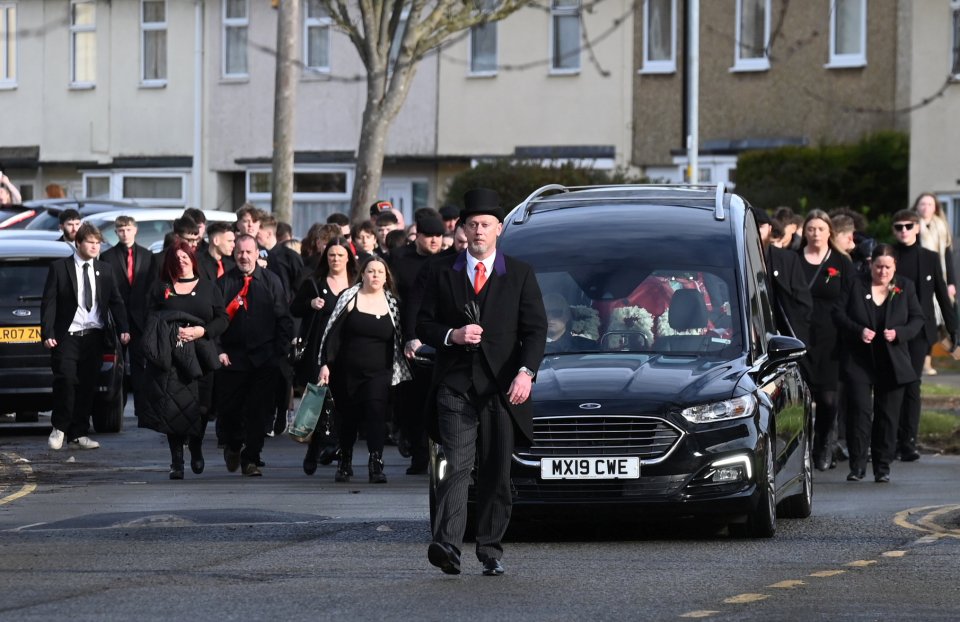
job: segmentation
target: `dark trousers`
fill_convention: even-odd
[[[221,441],[232,451],[241,451],[241,464],[254,463],[258,461],[263,447],[265,434],[265,422],[273,413],[277,371],[276,367],[270,366],[246,370],[236,370],[229,367],[223,368],[215,372],[214,390],[218,421],[220,425],[218,433],[222,435]]]
[[[389,401],[384,395],[362,395],[350,400],[335,393],[338,416],[338,435],[341,449],[351,452],[359,434],[360,426],[363,425],[364,433],[368,451],[382,455],[385,443],[387,414],[389,409]]]
[[[433,535],[434,541],[458,545],[462,542],[466,527],[468,490],[475,461],[478,467],[476,493],[476,552],[478,559],[500,558],[503,550],[501,542],[509,524],[512,508],[512,499],[510,487],[510,468],[513,445],[513,423],[500,395],[478,396],[471,391],[467,396],[441,384],[438,389],[437,408],[440,439],[447,465],[447,475],[437,484],[437,509]]]
[[[890,466],[895,457],[897,425],[904,394],[904,385],[891,385],[847,382],[845,386],[847,393],[848,406],[847,421],[847,443],[851,471],[865,471],[867,459],[867,450],[870,450],[874,475],[889,474]]]
[[[428,461],[428,447],[425,428],[425,420],[426,402],[430,392],[432,376],[430,370],[413,369],[413,380],[399,385],[402,389],[401,395],[402,421],[403,436],[409,442],[412,461],[414,465],[426,465]]]
[[[94,331],[83,336],[77,337],[66,335],[58,340],[58,344],[51,352],[51,364],[53,375],[53,400],[52,423],[53,427],[64,432],[68,441],[87,435],[95,394],[98,387],[98,375],[101,368],[104,349],[104,335],[102,331]]]
[[[142,335],[138,332],[131,332],[131,341],[123,348],[128,362],[130,374],[130,384],[129,389],[133,393],[135,414],[143,408],[142,402],[143,384],[146,379],[146,364],[141,345],[142,341]]]
[[[812,389],[811,394],[816,405],[815,412],[815,420],[813,456],[816,464],[821,468],[825,468],[830,464],[837,436],[836,430],[837,420],[837,390]]]
[[[925,336],[922,334],[908,342],[908,348],[912,366],[917,375],[917,380],[906,385],[901,409],[899,415],[899,423],[897,432],[896,445],[898,451],[903,454],[907,454],[915,452],[921,412],[921,382],[924,359],[931,349]]]

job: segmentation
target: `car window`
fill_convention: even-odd
[[[27,261],[0,261],[0,304],[7,306],[31,301],[38,302],[41,297],[48,270],[49,260],[29,260]]]
[[[660,354],[728,355],[740,349],[738,313],[732,271],[715,267],[661,266],[651,267],[626,261],[617,261],[561,266],[534,266],[543,295],[548,323],[547,353],[618,352],[638,352]]]
[[[57,230],[59,227],[59,217],[58,213],[54,213],[47,211],[43,211],[30,220],[25,228],[29,230]]]

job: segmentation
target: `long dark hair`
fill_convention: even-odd
[[[198,265],[195,250],[186,242],[181,239],[177,238],[167,249],[164,253],[161,271],[161,278],[166,282],[171,284],[175,283],[182,275],[177,254],[178,250],[186,253],[190,259],[193,267],[194,275],[198,275]]]
[[[314,279],[321,283],[329,276],[329,266],[327,256],[329,250],[335,246],[340,246],[347,252],[347,262],[346,271],[348,283],[354,282],[358,275],[356,259],[349,241],[345,238],[341,237],[337,237],[330,240],[325,247],[321,255],[320,260],[314,273]]]

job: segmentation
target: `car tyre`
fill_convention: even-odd
[[[799,519],[810,517],[812,511],[813,487],[813,464],[811,436],[808,432],[805,436],[805,444],[803,458],[801,492],[787,498],[780,504],[779,513],[782,518]]]
[[[116,391],[114,397],[108,400],[97,400],[94,407],[93,418],[92,416],[94,430],[99,433],[117,433],[122,431],[123,423],[123,415],[126,402],[126,393],[121,389]]]
[[[764,467],[757,479],[760,492],[756,507],[748,514],[745,521],[741,523],[731,523],[728,530],[734,537],[769,538],[774,536],[776,529],[776,518],[777,514],[775,473],[772,442],[768,437],[764,450]]]
[[[15,414],[15,421],[18,423],[35,423],[39,421],[39,413],[36,411],[17,411]]]

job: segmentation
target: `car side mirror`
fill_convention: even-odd
[[[772,335],[768,337],[767,346],[767,350],[770,363],[782,363],[790,361],[797,361],[805,355],[807,350],[806,345],[800,340],[794,337],[782,335]]]

